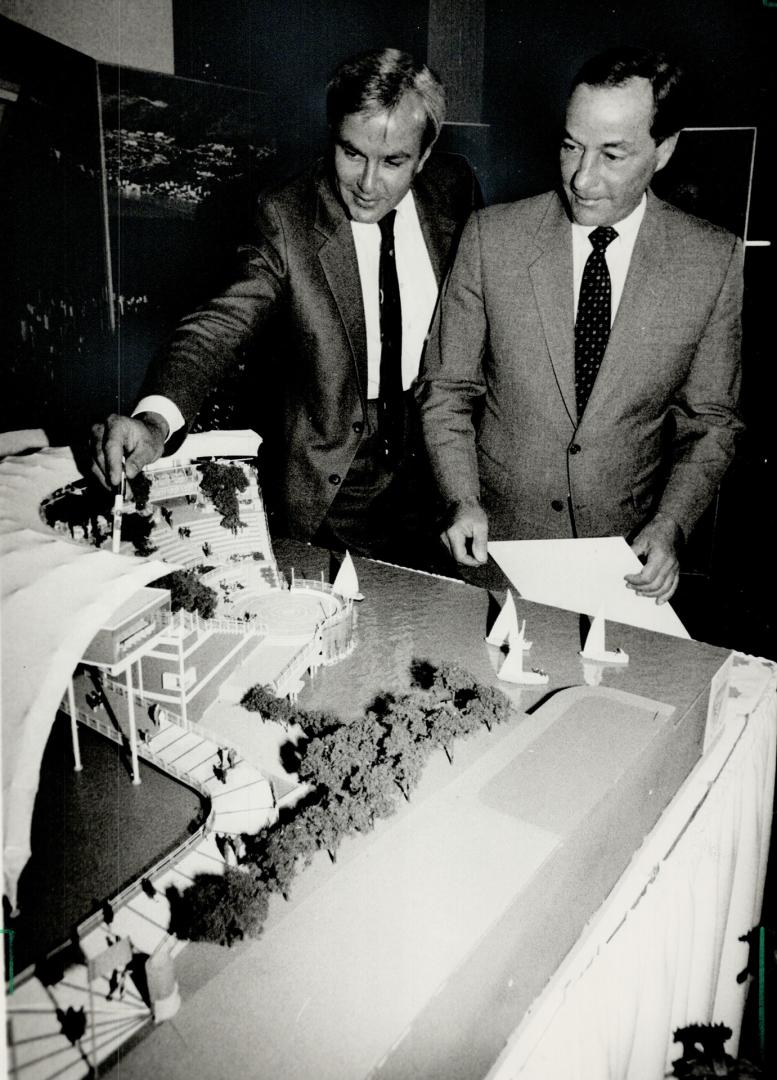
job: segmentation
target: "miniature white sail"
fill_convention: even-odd
[[[608,651],[605,646],[605,620],[603,608],[599,608],[593,619],[582,650],[579,654],[585,659],[608,663],[626,664],[629,660],[628,654],[619,648]]]
[[[525,635],[525,619],[518,630],[516,621],[516,628],[510,632],[510,636],[508,640],[508,653],[498,673],[498,679],[518,684],[530,685],[545,684],[549,682],[549,676],[545,672],[532,670],[526,671],[523,666],[523,659]]]
[[[519,631],[517,614],[512,593],[508,588],[506,599],[490,631],[485,640],[487,644],[501,646],[510,641],[511,633],[514,638],[521,637],[523,651],[528,651],[533,643],[527,641]]]
[[[363,595],[359,590],[357,574],[353,561],[347,550],[339,568],[332,586],[333,592],[344,598],[359,601],[364,599]]]

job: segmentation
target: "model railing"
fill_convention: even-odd
[[[196,612],[188,612],[181,609],[173,613],[163,612],[161,617],[162,625],[169,630],[175,630],[182,629],[188,632],[216,631],[239,634],[243,636],[252,635],[260,636],[267,634],[268,630],[267,624],[258,620],[247,620],[235,617],[225,616],[219,616],[205,620]]]
[[[282,697],[285,693],[284,683],[287,678],[312,666],[311,662],[318,652],[317,635],[297,653],[281,668],[272,681],[271,685],[275,693]]]
[[[291,591],[300,590],[305,590],[323,592],[334,596],[333,591],[332,584],[325,582],[320,579],[308,579],[295,577],[290,587]]]

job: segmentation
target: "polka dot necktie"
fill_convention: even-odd
[[[611,226],[599,226],[588,235],[593,249],[586,262],[582,277],[575,328],[575,385],[578,422],[582,416],[595,381],[608,341],[611,319],[611,281],[605,257],[606,247],[619,235]]]
[[[379,267],[379,300],[381,347],[378,410],[378,432],[384,454],[389,461],[393,461],[400,456],[403,438],[404,418],[404,406],[402,380],[402,319],[399,287],[395,260],[394,227],[396,211],[392,210],[379,221],[381,243]]]

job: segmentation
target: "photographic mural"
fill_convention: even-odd
[[[251,239],[256,194],[284,173],[278,135],[283,119],[273,113],[270,95],[189,79],[103,65],[99,66],[117,330],[115,358],[120,377],[123,409],[132,408],[149,362],[181,316],[197,306],[229,281],[237,245]],[[234,378],[221,385],[203,409],[198,428],[247,426],[239,414],[241,372],[236,371]]]

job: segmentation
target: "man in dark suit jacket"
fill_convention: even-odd
[[[432,569],[444,569],[447,558],[435,519],[436,491],[428,471],[411,391],[440,285],[466,217],[481,201],[473,174],[464,160],[451,155],[430,156],[444,117],[444,90],[431,71],[406,54],[390,49],[364,54],[339,66],[326,90],[331,146],[327,159],[260,200],[255,242],[242,248],[240,276],[225,292],[182,321],[145,383],[142,399],[132,418],[113,416],[93,430],[94,471],[103,482],[118,483],[124,458],[128,478],[162,453],[166,438],[192,421],[208,391],[242,351],[260,337],[272,318],[278,363],[283,364],[283,398],[275,406],[282,415],[280,436],[267,448],[275,473],[272,486],[277,531],[354,552]],[[393,406],[384,406],[383,343],[387,335],[383,306],[384,241],[381,226],[393,221],[393,236],[385,242],[397,276],[402,327],[392,329],[396,368]]]
[[[562,195],[554,192],[476,213],[463,234],[431,334],[419,391],[425,436],[435,474],[451,514],[444,540],[461,565],[478,566],[486,561],[486,540],[624,535],[645,564],[640,573],[627,576],[628,586],[661,602],[671,597],[679,578],[678,548],[711,500],[732,457],[740,423],[737,408],[740,374],[741,244],[733,235],[667,205],[646,190],[653,175],[669,161],[681,124],[676,112],[678,72],[663,58],[637,49],[620,49],[588,62],[574,81],[561,150]]]

